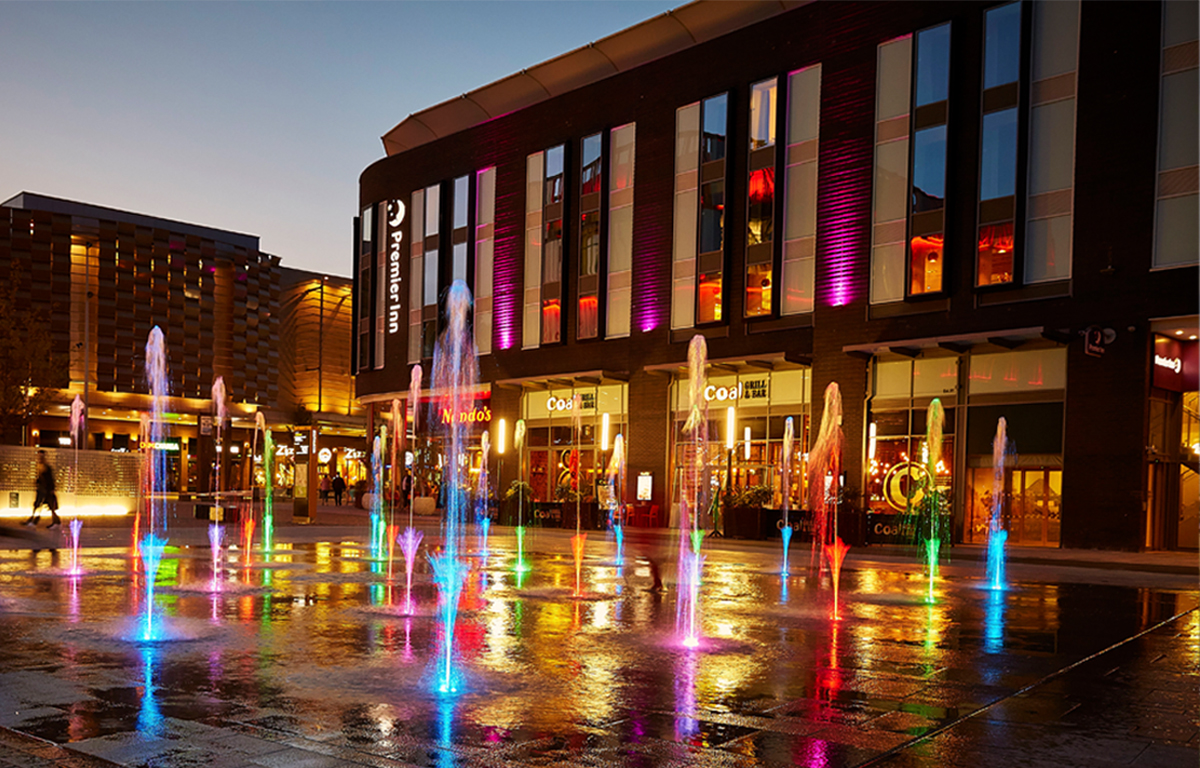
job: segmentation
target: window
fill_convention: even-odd
[[[1197,61],[1197,4],[1190,2],[1164,2],[1163,9],[1162,68],[1160,99],[1158,181],[1154,259],[1154,268],[1196,265],[1200,251],[1200,237],[1198,233],[1200,214],[1198,180],[1198,150],[1196,137],[1200,131],[1197,94],[1199,88]]]
[[[680,108],[676,112],[675,214],[674,219],[672,315],[672,330],[722,321],[725,265],[725,162],[727,131],[727,94],[720,95]]]
[[[537,348],[541,337],[541,301],[543,194],[545,153],[538,152],[527,156],[525,236],[524,288],[522,334],[522,349]]]
[[[480,355],[490,354],[492,350],[493,286],[494,229],[495,219],[495,190],[496,170],[494,166],[477,172],[476,184],[475,259],[474,324],[476,348]]]
[[[750,108],[751,112],[750,127],[751,151],[775,144],[776,109],[777,102],[776,98],[777,80],[773,78],[762,82],[754,84],[751,88],[751,101]]]
[[[438,327],[438,303],[440,287],[440,255],[441,241],[439,232],[441,185],[434,185],[426,188],[424,196],[424,256],[422,322],[422,358],[432,358],[436,342]]]
[[[541,300],[541,344],[557,343],[561,341],[563,321],[562,310],[563,288],[564,246],[563,238],[565,146],[561,145],[545,151],[545,169],[543,217]]]
[[[978,287],[1011,284],[1014,280],[1014,258],[1017,187],[1022,3],[1014,2],[989,10],[985,15],[983,88],[976,271],[975,283]]]
[[[410,215],[410,263],[408,363],[413,364],[420,362],[424,351],[423,334],[424,258],[424,199],[425,193],[423,189],[414,191],[411,196]]]
[[[469,240],[468,223],[468,213],[470,206],[470,176],[463,176],[454,180],[453,186],[452,229],[451,235],[452,243],[452,262],[451,281],[462,281],[470,285],[470,277],[468,271],[468,244]]]
[[[784,190],[782,280],[779,311],[784,315],[813,312],[818,152],[820,117],[821,65],[817,64],[788,75],[787,147],[785,157],[785,186]]]
[[[909,232],[909,265],[908,296],[939,293],[943,291],[947,127],[950,54],[950,24],[944,24],[921,32],[915,36],[916,94],[912,110],[911,190]]]
[[[1023,268],[1025,284],[1069,279],[1071,275],[1072,246],[1075,104],[1079,10],[1078,0],[1061,0],[1056,2],[1039,2],[1032,5],[1032,47],[1029,123],[1029,150]]]
[[[635,157],[636,125],[632,123],[612,130],[610,134],[609,186],[608,195],[608,252],[607,275],[606,338],[627,337],[630,333],[632,282],[634,161]]]
[[[388,273],[387,202],[379,205],[376,217],[375,253],[376,263],[376,282],[375,327],[373,365],[374,370],[382,370],[385,365],[387,305]]]
[[[372,295],[372,265],[374,253],[374,206],[369,206],[362,209],[359,221],[359,256],[358,311],[359,326],[358,333],[357,361],[359,370],[370,369],[370,331],[373,325],[371,307]]]
[[[897,302],[904,298],[905,249],[908,201],[911,92],[912,35],[880,44],[877,51],[877,80],[870,292],[870,303],[875,304]]]
[[[582,339],[595,338],[599,335],[601,247],[601,223],[600,219],[602,176],[602,134],[595,134],[585,138],[581,141],[579,256],[578,283],[578,316],[577,338]]]
[[[691,328],[695,323],[696,262],[699,166],[699,140],[700,104],[697,102],[678,109],[676,114],[675,159],[675,176],[671,324],[672,329]]]
[[[777,77],[754,84],[751,88],[749,157],[748,162],[746,256],[744,316],[749,317],[770,316],[773,312],[775,249],[774,244],[775,196],[775,134]]]

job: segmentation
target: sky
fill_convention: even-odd
[[[408,115],[594,41],[682,4],[644,0],[407,0],[387,2],[0,2],[0,201],[26,191],[259,236],[261,250],[279,256],[285,266],[349,276],[359,173],[385,155],[380,137]]]

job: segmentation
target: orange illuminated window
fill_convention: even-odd
[[[915,295],[940,292],[942,288],[943,272],[943,235],[939,234],[912,237],[910,251],[911,255],[910,294]]]
[[[977,286],[982,286],[1009,283],[1013,281],[1013,264],[1014,228],[1013,221],[1001,224],[980,226],[979,230]]]

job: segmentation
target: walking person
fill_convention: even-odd
[[[335,472],[331,484],[336,506],[341,506],[342,500],[342,496],[346,488],[346,484],[340,473]]]
[[[330,472],[323,475],[322,476],[319,487],[320,495],[320,499],[322,503],[328,503],[330,494],[332,487]]]
[[[40,509],[43,505],[49,508],[52,518],[51,523],[46,528],[51,529],[61,526],[61,521],[57,513],[58,505],[55,489],[55,481],[53,471],[47,462],[45,451],[39,450],[36,457],[37,465],[36,490],[33,508],[29,519],[24,522],[25,526],[34,526],[40,521]]]

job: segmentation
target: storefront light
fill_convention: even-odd
[[[734,434],[736,427],[736,423],[735,408],[730,405],[727,409],[726,440],[726,447],[728,451],[732,451],[734,447]]]
[[[744,429],[744,448],[743,452],[744,460],[748,462],[750,460],[751,448],[751,428],[747,425]]]
[[[497,451],[498,455],[503,455],[506,450],[506,438],[507,426],[506,419],[502,418],[498,421],[497,436]]]
[[[601,450],[606,452],[609,448],[610,426],[610,416],[607,412],[602,414],[601,441]]]
[[[870,461],[874,461],[876,454],[877,438],[876,423],[872,421],[869,423],[868,430],[868,458]]]

